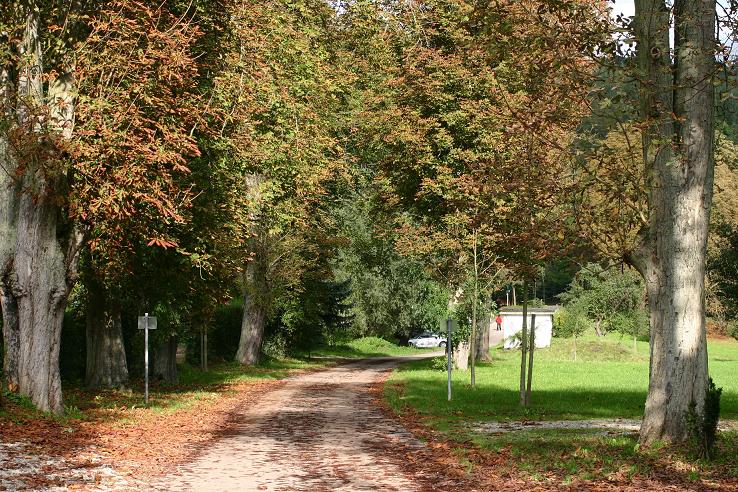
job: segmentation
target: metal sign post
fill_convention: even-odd
[[[446,320],[447,334],[446,348],[447,352],[447,361],[448,383],[448,401],[451,401],[452,393],[452,383],[451,385],[452,370],[452,319],[449,318]]]
[[[144,329],[145,348],[144,361],[145,383],[145,403],[148,404],[149,394],[149,350],[148,346],[149,330],[157,329],[157,318],[154,316],[150,316],[147,312],[144,316],[138,316],[138,329]]]

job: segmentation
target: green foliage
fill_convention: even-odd
[[[568,290],[559,296],[569,311],[579,313],[591,321],[600,332],[616,331],[622,334],[637,337],[647,333],[648,326],[644,303],[645,293],[641,277],[633,270],[629,268],[618,269],[614,267],[606,269],[595,263],[590,263],[577,273]]]
[[[309,350],[313,347],[341,340],[346,340],[353,320],[352,307],[349,300],[351,293],[351,279],[340,282],[319,278],[315,275],[307,277],[304,282],[304,288],[300,293],[278,303],[276,314],[267,327],[267,336],[279,334],[285,342],[285,349],[290,353]],[[325,276],[325,271],[319,273]]]
[[[396,337],[405,340],[416,333],[425,330],[438,331],[438,320],[446,316],[448,295],[445,289],[432,279],[419,261],[400,255],[395,248],[392,236],[377,234],[383,217],[372,205],[371,201],[364,199],[357,193],[349,196],[345,203],[335,211],[337,225],[345,240],[339,248],[337,257],[333,263],[333,271],[338,282],[350,282],[350,293],[346,299],[352,317],[344,335],[349,338],[372,335],[388,338]]]
[[[686,416],[687,426],[691,441],[701,458],[709,459],[713,459],[713,450],[717,434],[717,428],[720,415],[720,401],[722,393],[722,388],[717,388],[710,377],[705,392],[704,406],[702,414],[698,412],[696,402],[692,401]]]
[[[448,359],[446,355],[442,357],[435,357],[431,359],[430,367],[434,370],[438,371],[447,372],[448,370]]]
[[[262,351],[267,357],[275,359],[285,358],[289,352],[288,342],[283,333],[277,332],[267,336],[262,345]]]
[[[577,337],[581,337],[584,332],[591,328],[592,324],[585,313],[575,308],[563,308],[554,313],[554,336],[564,338]]]
[[[738,320],[734,320],[730,325],[729,330],[729,335],[736,339],[738,339]]]

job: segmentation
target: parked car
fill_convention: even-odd
[[[408,340],[408,345],[413,346],[417,348],[438,347],[444,348],[447,344],[447,339],[431,332],[426,331]]]

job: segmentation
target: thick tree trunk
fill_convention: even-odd
[[[713,181],[713,92],[712,79],[715,63],[715,0],[675,1],[675,54],[673,67],[669,47],[669,10],[662,0],[636,0],[635,30],[638,41],[639,66],[645,79],[641,85],[642,116],[648,127],[644,132],[643,145],[647,176],[650,180],[649,228],[642,233],[643,243],[627,256],[645,278],[650,308],[651,334],[651,354],[649,388],[640,435],[641,443],[648,445],[657,440],[681,441],[687,438],[685,416],[692,401],[702,413],[708,374],[704,311],[704,278],[706,245]]]
[[[59,210],[50,197],[39,198],[24,194],[21,199],[18,217],[17,242],[11,286],[18,310],[19,343],[18,372],[18,382],[20,393],[28,396],[39,409],[57,413],[63,410],[59,369],[59,348],[64,311],[71,285],[68,281],[66,258],[57,237]],[[43,184],[27,178],[24,183],[34,187]]]
[[[453,354],[454,365],[456,369],[465,370],[469,368],[470,350],[470,346],[468,341],[464,340],[459,343],[454,349]]]
[[[3,371],[10,391],[18,391],[18,362],[20,339],[19,340],[18,309],[12,292],[10,280],[12,273],[17,234],[16,231],[18,198],[20,194],[20,184],[16,176],[18,166],[14,157],[10,152],[8,138],[4,132],[0,132],[0,308],[3,318],[3,338],[4,342]],[[11,81],[9,68],[2,66],[0,70],[0,110],[5,111],[11,104]],[[3,117],[11,118],[11,114],[4,114]]]
[[[3,320],[3,346],[4,350],[3,359],[3,370],[9,391],[13,392],[17,392],[19,388],[19,367],[18,363],[20,344],[20,340],[17,305],[16,305],[14,296],[3,293],[0,298]]]
[[[159,344],[156,348],[154,356],[153,377],[171,383],[178,383],[178,376],[176,360],[177,356],[177,340],[175,336],[170,336],[163,342]]]
[[[241,364],[248,365],[255,365],[259,363],[266,319],[266,314],[259,302],[256,302],[252,294],[246,293],[244,297],[242,325],[239,346],[236,356],[236,360]]]
[[[44,97],[44,70],[40,37],[40,13],[34,0],[24,0],[16,4],[17,21],[23,28],[17,43],[17,64],[12,71],[4,72],[3,77],[15,72],[15,93],[8,99],[10,84],[3,86],[5,101],[15,104],[4,116],[17,134],[25,134],[22,166],[3,135],[0,157],[8,166],[0,180],[0,227],[1,295],[4,321],[10,383],[42,410],[60,413],[63,409],[58,359],[64,308],[75,277],[80,238],[71,224],[63,223],[66,215],[58,194],[64,187],[65,174],[59,172],[56,165],[48,165],[55,151],[45,138],[33,138],[48,128],[63,138],[71,137],[73,123],[72,70],[48,84],[49,97]],[[49,108],[48,127],[41,128],[38,115],[43,108]]]
[[[86,337],[86,385],[91,388],[107,388],[124,387],[128,382],[128,372],[121,323],[121,308],[118,296],[111,292],[98,282],[92,281],[88,287]]]

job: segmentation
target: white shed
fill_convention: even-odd
[[[537,348],[550,346],[553,332],[553,316],[560,306],[545,306],[543,307],[529,308],[527,325],[529,330],[532,322],[532,315],[535,314],[535,345]],[[500,314],[502,318],[503,346],[506,349],[516,348],[520,346],[520,333],[522,330],[523,315],[522,308],[501,308]],[[490,329],[496,329],[495,325]]]

